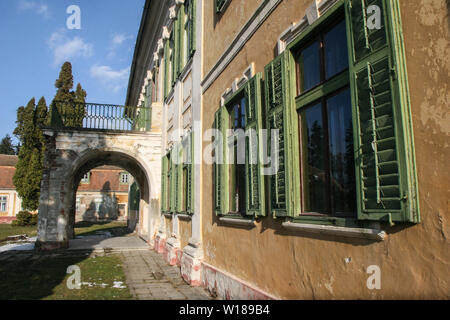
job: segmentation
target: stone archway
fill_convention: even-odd
[[[38,237],[36,243],[36,248],[44,250],[52,250],[62,248],[67,248],[70,240],[74,235],[73,227],[75,222],[75,205],[76,191],[83,175],[90,170],[101,165],[114,165],[122,167],[134,176],[141,190],[140,213],[140,222],[137,228],[139,234],[152,239],[158,230],[159,222],[160,166],[161,149],[160,134],[155,133],[105,132],[78,130],[45,130],[44,134],[46,138],[46,150],[39,208]]]

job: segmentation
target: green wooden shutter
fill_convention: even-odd
[[[222,215],[228,212],[227,178],[226,161],[226,147],[225,149],[226,142],[225,131],[227,126],[228,120],[226,117],[226,109],[223,105],[215,114],[214,128],[222,132],[222,140],[217,141],[215,142],[221,145],[215,151],[217,160],[217,153],[220,153],[222,156],[222,163],[217,163],[217,161],[214,164],[214,210],[217,215]]]
[[[177,75],[177,66],[178,58],[177,60],[178,52],[178,19],[173,22],[173,23],[170,40],[172,49],[171,56],[171,63],[172,67],[171,78],[171,86],[173,87],[176,81]]]
[[[261,173],[261,166],[260,155],[262,143],[261,138],[260,131],[263,127],[262,123],[261,86],[262,73],[258,73],[246,84],[245,93],[247,103],[246,114],[246,181],[246,215],[265,216],[264,183],[264,177]]]
[[[187,195],[186,200],[186,211],[189,213],[193,214],[194,212],[194,172],[193,168],[194,150],[194,136],[192,131],[189,136],[188,149],[185,151],[188,152],[188,156],[186,165],[187,167],[187,178],[186,176],[187,182],[186,191]]]
[[[178,163],[174,165],[175,169],[175,212],[181,212],[182,210],[182,198],[183,194],[182,179],[182,175],[183,165],[181,156],[184,151],[182,147],[181,143],[176,146],[175,151],[178,155],[178,159],[177,161]]]
[[[178,11],[176,25],[176,74],[175,81],[176,81],[181,73],[182,70],[184,66],[185,61],[183,61],[184,43],[183,39],[184,31],[184,5],[182,5]]]
[[[291,79],[295,75],[290,72],[291,58],[288,50],[281,54],[265,67],[265,102],[266,127],[268,130],[268,148],[269,154],[272,154],[272,150],[275,146],[271,143],[272,137],[272,130],[279,129],[278,144],[278,154],[277,158],[279,167],[277,173],[270,176],[269,190],[270,196],[271,213],[275,216],[293,216],[300,213],[299,175],[298,144],[298,130],[295,124],[296,114],[293,95],[295,83],[295,78]]]
[[[167,189],[167,179],[168,159],[165,155],[162,159],[162,166],[161,185],[161,210],[162,212],[166,212],[168,211],[167,204],[167,196],[168,198]]]
[[[196,0],[189,0],[188,20],[189,19],[190,20],[188,34],[189,32],[189,44],[188,42],[189,49],[188,53],[191,58],[195,52],[196,44]]]
[[[226,1],[227,0],[214,0],[216,1],[215,5],[216,3],[216,13],[220,13],[222,10]]]
[[[176,180],[176,172],[177,170],[176,165],[174,160],[174,150],[171,151],[170,161],[172,161],[171,165],[170,174],[170,212],[172,213],[176,212],[177,209],[176,196],[177,189],[176,184],[177,184]]]
[[[399,8],[397,0],[351,0],[346,0],[346,16],[349,39],[349,52],[354,128],[354,133],[358,203],[358,218],[362,220],[419,222],[419,215],[409,102]],[[381,29],[369,29],[367,21],[367,9],[370,4],[380,6],[382,20]]]

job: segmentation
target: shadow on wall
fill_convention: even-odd
[[[103,221],[107,220],[109,221],[118,220],[119,216],[119,209],[117,199],[115,193],[111,193],[110,181],[106,181],[101,190],[101,198],[92,200],[86,210],[82,215],[82,221]]]

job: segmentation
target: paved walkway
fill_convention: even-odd
[[[200,287],[193,287],[189,285],[183,280],[178,266],[171,266],[166,263],[161,255],[150,249],[144,241],[135,235],[106,238],[104,237],[92,236],[71,240],[69,246],[68,250],[44,254],[47,258],[64,256],[83,255],[87,255],[91,257],[100,256],[107,254],[116,254],[121,257],[123,264],[123,268],[126,278],[127,285],[135,299],[146,300],[208,300],[212,299],[206,290]],[[14,247],[0,254],[0,263],[8,261],[9,262],[27,263],[40,259],[42,255],[33,251],[34,244],[28,244],[29,248]]]
[[[69,241],[69,250],[102,250],[114,249],[115,251],[128,250],[137,250],[139,249],[144,250],[148,250],[148,244],[138,237],[136,236],[129,236],[111,237],[107,238],[100,236],[87,236],[89,237],[77,238]]]
[[[123,261],[123,267],[127,282],[130,291],[136,299],[145,300],[207,300],[212,299],[208,293],[201,287],[193,287],[184,282],[181,276],[179,267],[168,265],[163,259],[161,255],[151,250],[146,251],[128,251],[120,253]]]

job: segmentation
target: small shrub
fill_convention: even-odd
[[[38,221],[38,214],[33,214],[30,220],[30,225],[35,226],[37,225]]]
[[[32,214],[27,211],[21,211],[16,215],[16,219],[17,220],[13,221],[12,226],[26,226],[31,225],[32,215]]]

